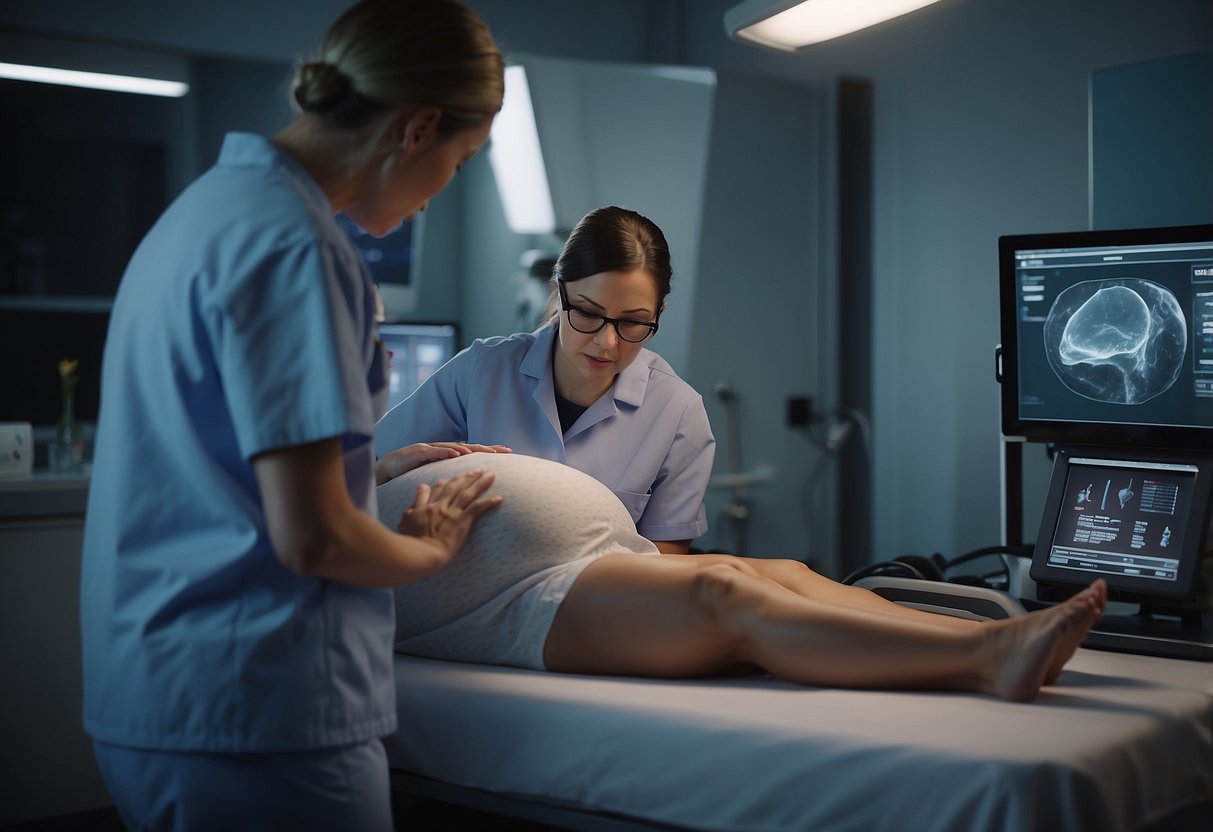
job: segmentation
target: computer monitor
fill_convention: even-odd
[[[1003,236],[999,241],[1001,328],[1002,433],[1036,442],[1206,450],[1213,448],[1213,224],[1178,227]]]
[[[1213,662],[1213,560],[1207,550],[1213,501],[1213,452],[1076,447],[1056,449],[1053,475],[1029,572],[1037,583],[1036,602],[1057,601],[1100,577],[1107,581],[1111,605],[1083,642],[1088,647]],[[1137,603],[1136,612],[1122,606]]]
[[[425,322],[421,323],[384,323],[379,326],[380,339],[387,357],[389,382],[388,410],[405,399],[431,375],[459,350],[459,326],[453,322]]]
[[[367,233],[342,214],[337,214],[337,220],[359,253],[391,314],[397,315],[411,313],[416,308],[420,275],[420,254],[423,221],[420,214],[413,220],[406,220],[389,234],[379,237]]]
[[[377,284],[386,283],[411,284],[413,276],[413,265],[415,257],[413,249],[413,223],[408,219],[389,234],[379,237],[367,233],[342,214],[338,214],[336,218],[339,225],[345,230],[351,241],[358,250]]]
[[[1087,646],[1213,660],[1213,622],[1208,621],[1210,520],[1213,502],[1213,224],[1165,228],[1108,230],[1005,236],[999,239],[1001,331],[1000,364],[1002,433],[1005,437],[1054,445],[1054,467],[1029,571],[1037,586],[1037,602],[1057,600],[1100,577],[1107,581],[1111,600],[1140,604],[1137,614],[1106,613],[1086,641]]]
[[[1213,498],[1210,483],[1213,478],[1213,454],[1196,455],[1161,452],[1108,452],[1082,447],[1059,449],[1030,573],[1037,582],[1067,586],[1084,586],[1097,578],[1105,578],[1114,599],[1172,608],[1196,603],[1202,589],[1199,582]]]

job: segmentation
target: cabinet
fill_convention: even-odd
[[[91,741],[82,729],[82,685],[79,604],[79,582],[85,506],[88,483],[87,477],[60,477],[39,473],[21,479],[0,479],[0,772],[0,825],[73,813],[110,805],[110,800],[93,759]]]

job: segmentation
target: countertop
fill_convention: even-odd
[[[87,470],[73,474],[59,474],[44,470],[36,470],[29,475],[0,477],[0,519],[28,519],[70,515],[84,515],[90,478]]]

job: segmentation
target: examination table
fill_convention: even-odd
[[[678,828],[709,830],[891,830],[979,832],[983,830],[1213,830],[1213,664],[1080,649],[1055,686],[1043,689],[1033,704],[1013,704],[974,694],[882,692],[810,688],[763,676],[685,682],[569,675],[396,657],[400,729],[387,743],[396,795],[430,798],[551,825],[587,830]]]

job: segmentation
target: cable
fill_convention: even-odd
[[[839,458],[855,427],[859,429],[866,459],[871,459],[870,422],[865,414],[853,408],[841,406],[827,410],[813,411],[810,415],[808,421],[797,424],[798,432],[819,452],[802,484],[801,501],[805,508],[804,519],[809,542],[813,540],[813,534],[821,518],[818,512],[818,493],[825,476],[827,464]],[[837,554],[837,541],[833,541],[829,552],[825,553],[832,563]],[[815,435],[814,427],[825,425],[825,438]]]
[[[801,500],[804,510],[803,520],[805,524],[806,541],[807,547],[806,558],[812,559],[813,554],[811,550],[814,534],[818,531],[821,519],[819,510],[819,495],[824,478],[826,466],[830,460],[830,455],[821,452],[813,462],[802,483]],[[830,551],[821,553],[832,560],[834,552]]]
[[[852,584],[866,577],[878,575],[891,574],[923,580],[933,580],[987,587],[992,586],[992,579],[1000,575],[1006,583],[1010,583],[1010,569],[1005,559],[1000,569],[978,575],[965,575],[947,578],[945,573],[953,567],[983,557],[1004,554],[1020,557],[1029,557],[1032,552],[1032,546],[992,546],[976,549],[947,560],[938,552],[926,557],[915,555],[903,555],[896,559],[873,564],[857,569],[845,577],[841,583]]]
[[[844,578],[842,583],[850,585],[866,577],[900,572],[902,577],[908,577],[923,580],[931,580],[924,572],[914,565],[901,560],[892,560],[871,565],[855,570]]]
[[[995,546],[983,547],[960,555],[947,561],[945,569],[983,557],[996,554],[1008,554],[1020,557],[1031,557],[1034,547],[1026,545]]]

